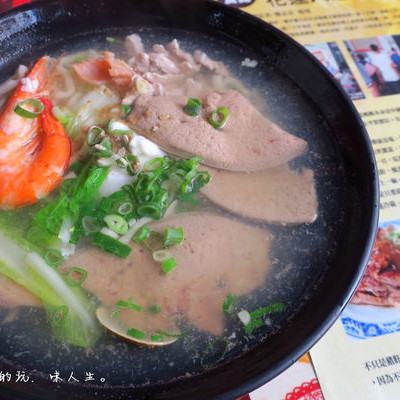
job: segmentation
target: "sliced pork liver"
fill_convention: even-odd
[[[42,304],[40,300],[23,287],[8,278],[4,276],[0,275],[0,306],[4,307],[25,306],[41,306]]]
[[[194,155],[201,156],[207,165],[230,170],[251,171],[263,170],[283,164],[299,155],[305,150],[306,142],[286,132],[264,117],[246,98],[236,91],[212,91],[202,98],[203,106],[200,117],[191,117],[182,110],[188,100],[186,96],[153,96],[143,95],[137,99],[129,119],[134,128],[142,135],[153,141],[167,151],[180,156],[189,157]],[[223,129],[216,129],[208,122],[211,112],[222,105],[229,110],[229,120]]]
[[[317,202],[312,171],[307,169],[299,174],[293,171],[285,164],[265,171],[248,173],[244,172],[233,172],[208,168],[212,180],[202,188],[202,193],[215,203],[237,214],[271,223],[288,224],[311,222],[317,217]]]
[[[185,213],[172,216],[150,225],[151,229],[163,233],[167,227],[183,227],[184,239],[182,244],[170,247],[170,252],[179,265],[167,275],[162,272],[159,265],[152,258],[151,252],[142,245],[134,244],[130,256],[125,260],[92,248],[81,250],[71,257],[63,267],[64,272],[71,266],[78,266],[88,271],[88,277],[84,284],[85,288],[99,297],[106,306],[112,307],[119,300],[126,300],[130,297],[144,309],[140,312],[126,309],[120,316],[127,326],[150,332],[156,329],[168,329],[170,323],[179,315],[183,315],[197,328],[218,335],[222,334],[224,327],[222,305],[228,293],[243,295],[264,284],[269,264],[268,255],[272,236],[267,232],[224,217],[208,213]],[[162,312],[153,316],[146,311],[149,305],[160,303]]]

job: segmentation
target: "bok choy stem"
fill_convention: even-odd
[[[18,245],[12,240],[0,231],[0,273],[4,275],[24,287],[34,295],[42,300],[49,318],[51,318],[55,310],[64,305],[68,307],[69,311],[66,319],[66,323],[61,326],[52,326],[55,335],[64,341],[76,345],[85,347],[93,345],[99,337],[99,329],[94,314],[94,306],[88,299],[80,287],[70,287],[56,270],[49,266],[46,262],[38,253],[30,251]],[[21,239],[21,245],[25,240]]]

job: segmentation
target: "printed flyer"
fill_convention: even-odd
[[[254,14],[289,34],[306,47],[329,71],[337,80],[356,106],[367,128],[376,156],[380,182],[380,222],[373,251],[365,274],[350,304],[345,310],[340,319],[310,352],[314,368],[325,400],[392,399],[400,397],[400,309],[399,283],[400,275],[400,43],[400,3],[395,0],[368,1],[356,0],[225,0],[224,2]],[[322,393],[300,392],[301,383],[292,372],[291,378],[280,382],[287,389],[286,394],[274,392],[275,382],[271,382],[249,396],[253,399],[283,400],[296,399],[319,399]],[[295,394],[289,390],[294,381],[299,387]]]
[[[244,398],[255,400],[384,400],[400,398],[400,292],[398,288],[400,279],[400,36],[400,1],[393,0],[218,0],[226,4],[252,14],[274,25],[293,37],[318,59],[337,80],[354,103],[364,121],[374,148],[379,172],[381,201],[380,206],[380,222],[373,251],[364,277],[351,303],[345,310],[340,319],[310,352],[314,371],[307,355],[274,380]],[[0,12],[25,3],[30,0],[1,0]]]

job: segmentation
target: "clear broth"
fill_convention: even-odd
[[[241,300],[241,307],[251,310],[278,302],[285,303],[286,311],[270,315],[268,323],[247,336],[237,319],[227,317],[224,337],[227,342],[223,342],[206,333],[192,330],[191,334],[166,347],[154,348],[132,344],[105,331],[100,340],[90,351],[62,344],[53,338],[47,326],[43,309],[23,309],[12,322],[0,322],[1,352],[6,359],[18,363],[27,371],[35,371],[48,376],[58,370],[65,383],[72,371],[83,385],[86,372],[92,372],[96,381],[87,383],[102,387],[130,385],[143,386],[169,381],[197,374],[238,357],[276,332],[291,318],[306,300],[324,273],[327,261],[336,248],[338,228],[342,223],[341,204],[343,181],[344,177],[338,164],[337,150],[331,139],[328,126],[316,107],[293,82],[246,50],[229,43],[222,43],[210,37],[199,35],[195,37],[182,31],[137,29],[131,32],[109,31],[92,33],[80,38],[70,38],[71,47],[59,48],[57,42],[46,48],[47,52],[53,55],[90,48],[105,49],[118,52],[120,45],[107,42],[104,37],[111,36],[118,37],[135,32],[142,36],[146,48],[155,43],[165,44],[176,37],[180,43],[181,48],[191,52],[199,48],[203,50],[213,59],[223,61],[232,74],[242,81],[246,87],[258,89],[260,95],[265,101],[264,114],[284,129],[308,142],[308,152],[290,163],[293,169],[309,168],[314,171],[318,199],[325,199],[319,203],[317,220],[313,223],[290,226],[271,225],[235,216],[203,199],[202,207],[259,227],[273,233],[275,238],[270,258],[270,268],[263,287],[256,290]],[[241,67],[241,63],[245,57],[259,61],[256,68]],[[9,311],[3,308],[0,312],[0,320],[5,319]],[[228,343],[227,352],[221,357],[225,350],[225,343]]]

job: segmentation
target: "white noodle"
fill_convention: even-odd
[[[24,77],[28,69],[25,65],[20,65],[17,69],[13,76],[8,79],[0,85],[0,111],[1,111],[7,100],[8,95],[7,97],[6,95],[17,87],[22,77]]]
[[[74,108],[83,95],[83,93],[77,92],[72,95],[68,101],[67,106],[70,109]]]
[[[89,50],[87,51],[83,51],[63,56],[60,61],[60,65],[68,68],[70,66],[75,63],[79,62],[79,58],[81,58],[85,60],[89,59],[93,57],[97,57],[102,56],[102,52],[101,52],[94,50]]]
[[[64,85],[63,83],[64,90],[60,89],[59,87],[54,96],[57,99],[63,99],[70,98],[76,91],[76,89],[74,81],[70,72],[63,66],[59,65],[56,71],[62,78]]]

